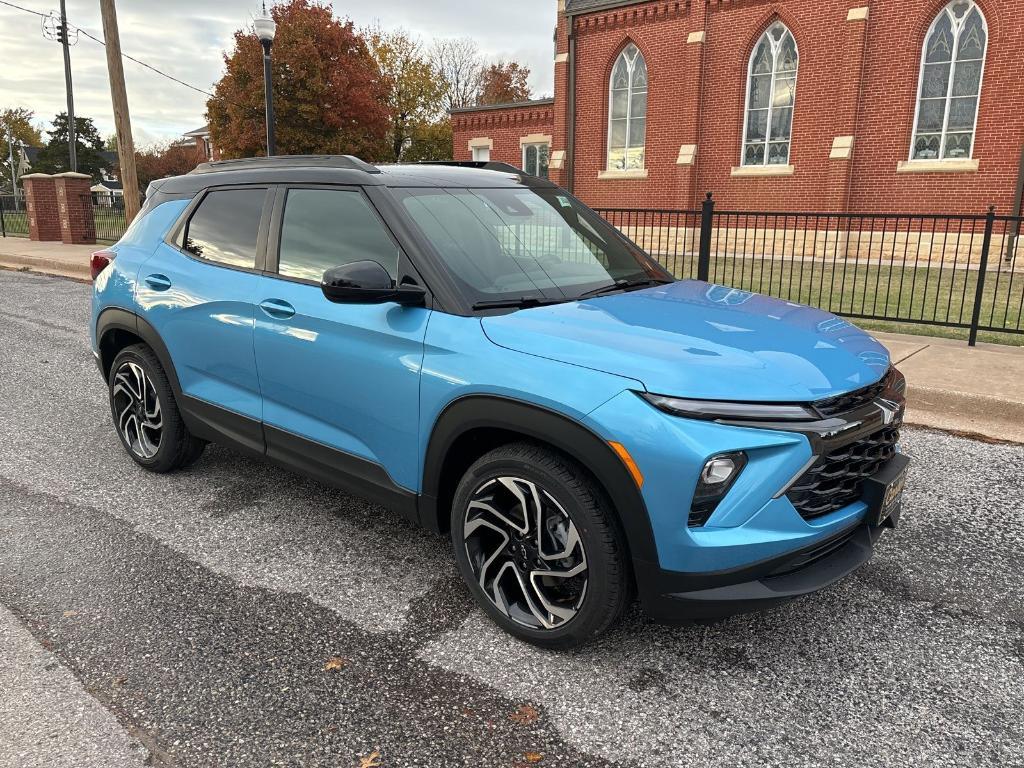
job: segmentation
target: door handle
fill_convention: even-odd
[[[171,287],[172,283],[170,279],[166,276],[161,274],[151,274],[144,279],[144,281],[148,287],[155,291],[166,291]]]
[[[288,319],[295,315],[295,310],[293,306],[285,301],[277,299],[267,299],[258,304],[262,311],[269,316],[276,319]]]

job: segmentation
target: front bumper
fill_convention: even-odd
[[[636,562],[637,580],[643,586],[640,597],[644,610],[655,620],[663,623],[682,624],[713,620],[772,607],[822,589],[845,577],[872,558],[875,543],[887,527],[874,528],[860,524],[825,541],[793,553],[739,569],[707,573],[684,573],[664,571],[655,564]]]
[[[872,557],[874,543],[885,528],[868,528],[869,504],[853,496],[834,509],[799,511],[786,491],[822,461],[839,461],[847,452],[843,447],[857,445],[882,429],[897,428],[902,414],[902,393],[888,392],[892,399],[864,402],[813,422],[781,423],[744,423],[688,419],[665,414],[637,398],[617,398],[589,415],[592,425],[624,443],[646,478],[641,490],[652,533],[654,555],[640,554],[641,548],[632,546],[639,598],[649,614],[664,622],[706,620],[768,607],[819,590],[849,574]],[[687,514],[700,467],[709,456],[741,450],[749,457],[746,467],[704,526],[687,526]],[[827,478],[833,467],[824,467]]]

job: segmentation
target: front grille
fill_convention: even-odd
[[[811,403],[821,416],[830,417],[846,413],[856,409],[874,400],[893,382],[894,373],[892,369],[876,383],[848,393]]]
[[[863,480],[877,473],[883,465],[895,455],[901,423],[898,421],[868,436],[833,450],[820,458],[800,477],[787,493],[787,497],[804,519],[817,518],[843,508],[861,498]]]

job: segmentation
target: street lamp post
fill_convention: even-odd
[[[267,157],[275,155],[274,125],[273,100],[271,73],[271,50],[276,30],[276,24],[267,14],[264,7],[264,16],[255,19],[254,24],[255,30],[263,49],[266,116]]]

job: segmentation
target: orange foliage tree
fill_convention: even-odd
[[[281,154],[353,154],[372,160],[385,152],[389,125],[388,86],[365,41],[350,21],[337,21],[329,7],[313,0],[287,0],[269,9],[277,27],[272,53],[272,74],[277,152]],[[211,140],[225,158],[265,155],[265,128],[262,48],[252,29],[236,31],[234,50],[224,56],[226,71],[207,104]]]
[[[477,103],[481,105],[488,105],[518,102],[528,100],[531,96],[528,80],[530,73],[530,69],[514,61],[504,62],[499,61],[484,68],[480,76],[480,87]]]

